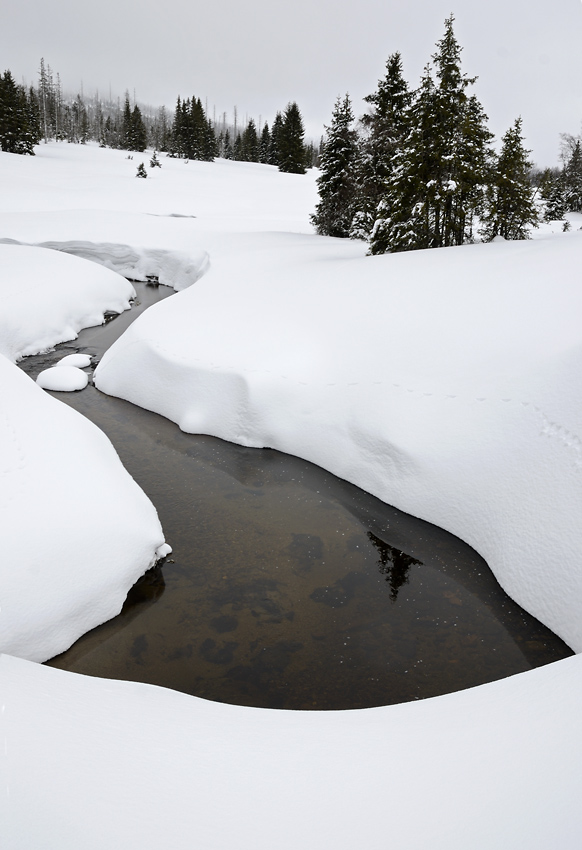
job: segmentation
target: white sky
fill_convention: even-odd
[[[374,90],[390,53],[402,52],[405,77],[414,88],[451,11],[456,17],[455,31],[463,50],[463,70],[479,77],[475,89],[490,119],[490,128],[499,138],[521,113],[527,142],[538,165],[557,165],[560,132],[580,133],[582,114],[582,84],[580,64],[582,41],[582,0],[445,0],[359,0],[355,3],[344,0],[245,0],[197,3],[180,0],[106,0],[88,5],[77,0],[3,0],[0,27],[0,71],[9,68],[17,81],[36,82],[41,55],[60,76],[64,89],[92,91],[122,95],[127,89],[145,104],[174,106],[177,95],[207,97],[210,116],[226,111],[230,118],[235,103],[240,116],[271,121],[277,109],[283,109],[289,100],[297,100],[309,135],[318,139],[330,117],[335,98],[349,91],[358,115],[363,111],[362,97]]]

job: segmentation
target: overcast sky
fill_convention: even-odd
[[[520,114],[528,146],[539,166],[558,164],[559,132],[580,133],[582,117],[582,0],[368,0],[207,0],[203,3],[195,0],[101,0],[92,4],[77,0],[2,0],[0,19],[0,72],[10,68],[17,82],[36,83],[41,55],[59,77],[65,90],[110,93],[123,96],[126,89],[144,104],[174,106],[177,95],[207,98],[210,117],[238,109],[239,116],[271,121],[276,111],[293,99],[299,104],[309,136],[319,139],[337,96],[350,92],[357,115],[365,109],[360,98],[374,91],[391,52],[401,51],[405,77],[414,88],[444,29],[444,20],[451,12],[456,16],[455,31],[463,50],[463,71],[480,77],[474,89],[489,116],[489,127],[499,138]]]

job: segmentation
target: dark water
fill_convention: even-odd
[[[183,434],[173,423],[121,400],[105,396],[91,386],[82,392],[54,394],[93,420],[109,435],[126,467],[157,506],[167,539],[174,549],[170,559],[135,585],[120,616],[87,634],[50,665],[82,673],[154,683],[213,700],[254,706],[296,709],[358,708],[409,701],[467,688],[546,664],[573,654],[563,642],[506,596],[483,560],[466,544],[432,525],[410,517],[311,464],[275,451],[242,448],[210,437]],[[32,375],[73,349],[99,356],[130,317],[126,313],[104,328],[85,330],[74,344],[60,346],[57,353],[28,359],[21,365]],[[153,300],[169,292],[139,286],[139,301]]]

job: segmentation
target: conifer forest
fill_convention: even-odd
[[[150,148],[167,156],[193,160],[213,161],[215,157],[273,165],[283,172],[302,174],[317,165],[319,199],[311,220],[320,235],[366,239],[371,254],[450,246],[478,240],[526,239],[542,218],[563,221],[568,211],[582,211],[582,137],[562,134],[561,167],[536,169],[527,150],[519,115],[505,133],[496,152],[486,113],[471,88],[477,80],[464,74],[452,14],[415,90],[403,76],[402,58],[398,51],[390,56],[376,90],[366,97],[367,113],[356,119],[349,96],[338,97],[320,143],[306,142],[302,115],[295,101],[276,113],[271,124],[247,118],[241,123],[235,106],[233,118],[211,116],[200,98],[178,96],[174,110],[141,106],[127,92],[124,99],[64,95],[59,77],[41,58],[37,86],[17,85],[9,69],[0,75],[0,150],[33,156],[35,145],[51,140],[82,144],[93,142],[105,147],[138,152]]]

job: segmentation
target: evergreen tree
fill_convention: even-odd
[[[131,114],[130,127],[130,137],[131,145],[129,149],[140,152],[144,151],[147,145],[147,133],[140,108],[139,108],[136,103]]]
[[[355,163],[357,156],[357,136],[352,126],[354,118],[349,97],[347,93],[343,100],[338,97],[334,107],[331,124],[326,129],[326,136],[320,162],[321,174],[317,181],[320,199],[311,220],[317,232],[322,235],[341,237],[349,237],[355,196]]]
[[[247,125],[241,136],[242,144],[242,157],[244,161],[253,162],[259,162],[259,141],[254,120],[250,118]]]
[[[582,211],[582,152],[579,138],[574,145],[571,155],[565,165],[564,172],[564,177],[565,199],[568,210],[576,212]]]
[[[234,155],[232,146],[231,141],[230,133],[228,129],[227,129],[224,136],[224,155],[223,153],[225,159],[233,159]]]
[[[172,130],[172,141],[169,147],[171,155],[191,159],[212,161],[216,153],[216,140],[211,122],[207,120],[201,100],[193,97],[183,101],[178,97],[175,115]]]
[[[121,139],[122,149],[127,150],[132,150],[132,116],[129,98],[129,94],[126,92],[122,121]]]
[[[304,130],[302,117],[296,102],[287,104],[278,141],[279,159],[279,171],[290,173],[304,174],[306,170],[305,163],[305,153],[303,144]]]
[[[268,163],[272,165],[279,166],[281,158],[280,149],[280,143],[283,131],[283,117],[281,112],[277,112],[272,126],[271,133],[269,154]]]
[[[544,202],[544,209],[543,218],[547,221],[552,221],[563,220],[567,209],[564,173],[562,172],[554,175],[550,169],[546,169],[541,176],[539,187],[541,200]]]
[[[432,78],[430,66],[427,66],[407,114],[406,120],[410,129],[408,134],[394,154],[390,174],[385,183],[370,236],[369,253],[374,254],[410,250],[428,246],[430,231],[428,221],[426,199],[430,189],[434,165],[430,144],[425,143],[430,137],[435,119],[435,86]]]
[[[432,68],[428,65],[407,113],[409,132],[392,158],[392,168],[382,195],[381,203],[370,241],[370,253],[458,245],[472,238],[472,219],[482,204],[483,188],[487,181],[492,157],[490,143],[492,136],[486,125],[486,115],[475,96],[468,96],[466,90],[476,80],[461,73],[460,56],[461,50],[453,31],[453,16],[445,20],[445,34],[437,44],[437,51],[433,57],[436,80],[432,80]]]
[[[5,152],[34,155],[34,145],[40,141],[40,128],[36,111],[36,103],[32,96],[29,98],[24,88],[15,84],[11,73],[8,69],[0,78],[0,149]]]
[[[148,175],[143,162],[141,163],[140,163],[137,169],[136,176],[136,177],[141,178],[147,178]]]
[[[528,178],[532,165],[528,157],[530,152],[523,147],[522,121],[519,117],[502,138],[502,147],[490,183],[487,188],[481,233],[485,241],[490,241],[499,235],[508,240],[519,240],[529,238],[530,227],[538,227],[539,217],[534,198],[534,191]]]
[[[265,121],[261,134],[259,146],[259,162],[264,163],[269,163],[269,159],[271,142],[271,137],[268,123]]]
[[[387,61],[385,78],[379,80],[377,91],[363,99],[371,105],[371,111],[360,120],[364,130],[357,167],[357,191],[351,235],[356,238],[369,238],[375,220],[377,208],[383,194],[385,184],[392,172],[395,155],[401,146],[407,131],[407,112],[412,98],[407,84],[402,75],[401,55],[395,52]]]
[[[233,154],[232,158],[237,161],[243,161],[243,150],[242,135],[238,134],[235,139],[233,147]]]
[[[152,156],[150,160],[150,168],[158,167],[161,168],[161,164],[157,155],[157,151],[154,151]]]

